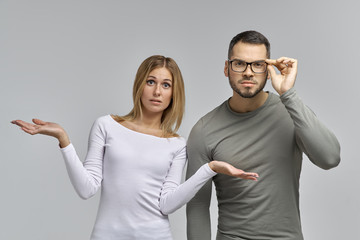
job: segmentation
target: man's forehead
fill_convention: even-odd
[[[232,59],[237,58],[237,59],[253,61],[261,59],[266,59],[267,54],[265,45],[263,44],[251,44],[239,42],[238,43],[234,45],[232,52]]]

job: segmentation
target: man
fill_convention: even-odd
[[[259,181],[245,181],[220,174],[216,175],[213,179],[216,189],[219,211],[217,240],[243,239],[252,240],[293,239],[298,240],[303,239],[301,228],[299,208],[299,182],[303,152],[316,165],[324,169],[329,169],[338,165],[340,161],[340,147],[336,138],[316,117],[313,112],[302,103],[293,87],[297,73],[297,60],[285,57],[274,60],[270,59],[270,45],[266,37],[255,31],[246,31],[235,36],[230,43],[227,60],[225,64],[224,72],[233,90],[233,96],[200,119],[193,128],[188,139],[188,162],[187,179],[204,163],[214,160],[225,161],[241,169],[258,173]],[[211,236],[209,208],[211,195],[212,182],[210,180],[187,205],[188,240],[210,240]],[[276,94],[262,90],[270,78]],[[281,72],[276,73],[274,66]]]

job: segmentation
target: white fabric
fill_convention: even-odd
[[[187,181],[180,185],[183,171],[186,161],[186,142],[184,138],[161,138],[137,132],[129,129],[116,122],[111,116],[107,115],[99,118],[95,121],[90,134],[88,152],[84,164],[80,161],[72,144],[61,149],[71,182],[81,198],[86,199],[94,195],[101,186],[101,198],[96,222],[91,236],[91,240],[110,239],[146,239],[167,240],[172,239],[167,215],[179,208],[193,197],[198,190],[215,174],[206,163]]]

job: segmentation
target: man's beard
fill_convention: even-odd
[[[266,75],[264,82],[253,92],[253,93],[249,91],[248,87],[247,89],[246,87],[244,91],[242,91],[238,88],[237,88],[236,84],[231,81],[230,76],[229,77],[229,82],[232,89],[238,94],[242,97],[245,98],[252,98],[256,96],[257,94],[263,90],[265,86],[267,81],[266,82],[267,77]],[[238,82],[246,80],[249,81],[253,81],[249,78],[244,78],[238,81]]]

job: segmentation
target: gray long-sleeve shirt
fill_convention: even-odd
[[[242,239],[260,240],[277,239],[303,239],[301,227],[299,208],[299,180],[302,163],[302,156],[304,152],[314,164],[324,169],[329,169],[338,165],[340,160],[340,146],[335,136],[318,120],[313,112],[301,102],[294,89],[290,89],[280,97],[270,92],[265,103],[259,108],[254,111],[246,113],[237,113],[231,110],[227,100],[222,104],[201,118],[193,128],[189,136],[187,149],[189,161],[187,172],[187,178],[194,174],[201,165],[212,160],[224,161],[246,171],[258,173],[260,177],[257,182],[239,179],[220,174],[212,178],[216,188],[219,212],[217,240]],[[187,227],[189,240],[210,240],[210,220],[209,209],[211,194],[211,181],[209,181],[187,205]]]

